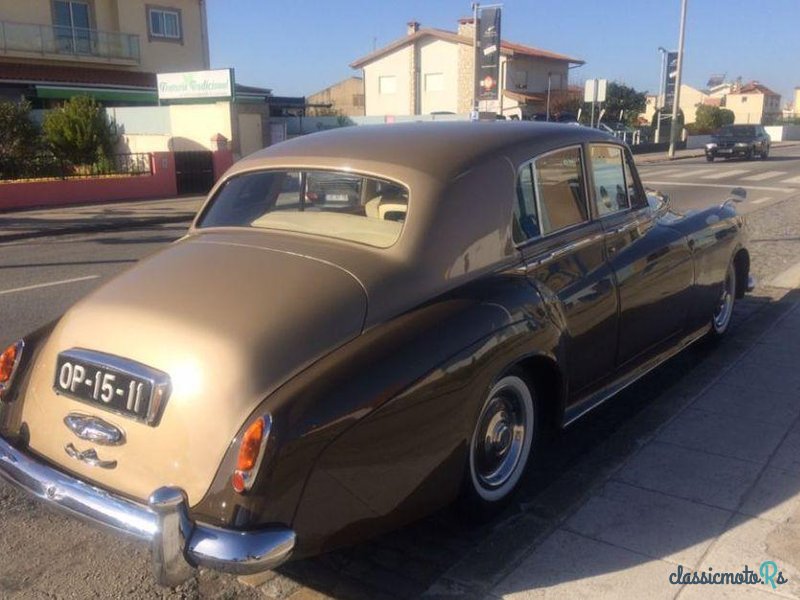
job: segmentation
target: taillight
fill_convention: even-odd
[[[19,365],[24,345],[24,341],[20,340],[6,348],[0,356],[0,400],[3,400],[13,381],[17,369]]]
[[[272,419],[268,414],[252,422],[245,431],[239,445],[236,467],[231,480],[234,490],[239,493],[243,493],[251,489],[263,458],[272,424]]]

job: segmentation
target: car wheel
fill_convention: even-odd
[[[715,157],[712,155],[706,155],[706,158],[707,162],[713,162]]]
[[[751,148],[749,148],[745,154],[745,159],[748,160],[752,160],[754,156],[754,150],[751,146]]]
[[[490,516],[505,505],[513,495],[527,466],[541,444],[541,420],[540,401],[533,386],[520,370],[514,369],[498,379],[487,394],[475,426],[470,442],[467,472],[465,476],[463,503],[467,515],[472,518],[482,519]]]
[[[764,150],[763,150],[761,154],[761,158],[765,160],[768,158],[769,154],[769,150],[770,150],[769,146],[766,146]]]
[[[710,333],[712,338],[719,338],[723,336],[728,329],[733,312],[736,294],[736,268],[732,261],[728,267],[725,278],[719,298],[714,310],[711,321],[712,328]]]

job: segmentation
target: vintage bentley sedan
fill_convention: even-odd
[[[218,182],[186,236],[100,287],[55,322],[4,350],[0,364],[0,476],[48,504],[151,544],[156,577],[167,586],[179,583],[200,566],[236,573],[255,572],[355,541],[416,519],[459,498],[480,514],[509,500],[527,466],[537,461],[546,429],[565,427],[697,339],[726,333],[735,301],[749,289],[749,261],[743,220],[730,203],[683,215],[672,212],[666,198],[646,193],[627,148],[600,131],[567,125],[508,122],[363,126],[312,135],[270,147],[239,162]]]

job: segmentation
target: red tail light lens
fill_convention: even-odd
[[[259,469],[266,447],[267,441],[271,427],[271,417],[267,415],[259,418],[250,424],[243,435],[240,443],[236,467],[231,479],[232,486],[236,492],[243,493],[249,490],[252,486]]]
[[[0,355],[0,399],[2,399],[5,393],[10,387],[19,364],[24,344],[21,340],[6,348]]]

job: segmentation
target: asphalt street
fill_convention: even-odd
[[[711,164],[702,157],[639,166],[639,173],[645,185],[667,193],[678,210],[698,209],[727,199],[732,188],[743,187],[748,191],[747,201],[736,207],[741,213],[746,214],[774,204],[791,197],[800,195],[800,146],[773,147],[768,160],[718,159]]]
[[[625,392],[614,402],[558,437],[550,451],[546,466],[526,479],[519,505],[486,526],[468,528],[447,511],[360,547],[289,565],[247,585],[234,578],[206,572],[175,591],[158,590],[149,575],[145,548],[45,511],[6,486],[0,485],[0,598],[163,597],[167,598],[230,597],[278,599],[319,598],[318,592],[335,597],[360,598],[408,598],[438,587],[436,582],[466,559],[473,577],[489,577],[488,571],[504,560],[502,536],[511,522],[518,543],[532,543],[551,519],[556,519],[571,498],[580,496],[605,467],[595,459],[597,448],[628,427],[635,443],[634,418],[647,407],[667,415],[670,391],[677,393],[698,385],[693,378],[719,369],[720,351],[693,348]],[[0,347],[55,318],[101,283],[184,234],[184,226],[166,225],[143,230],[64,236],[0,244]],[[763,282],[800,260],[790,230],[800,217],[800,147],[775,148],[767,161],[721,161],[710,164],[701,158],[643,166],[640,170],[644,183],[667,192],[678,210],[690,210],[725,201],[732,186],[748,188],[748,200],[737,207],[753,221],[755,232],[753,270]],[[765,291],[738,305],[737,318],[743,321],[773,302]],[[470,552],[481,545],[493,551],[478,565],[469,565]],[[739,350],[735,338],[728,351]]]

